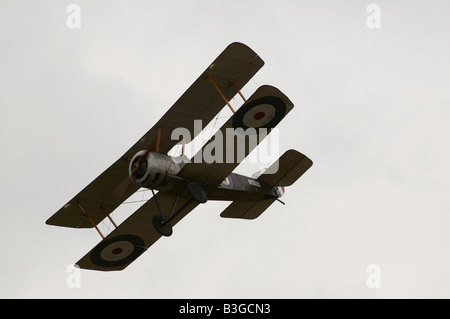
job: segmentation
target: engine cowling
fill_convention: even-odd
[[[144,150],[137,153],[130,162],[129,169],[129,174],[133,183],[141,187],[151,188],[155,188],[164,184],[167,176],[174,176],[181,170],[180,166],[174,162],[170,156],[154,152],[148,152]],[[147,152],[146,158],[141,161],[141,157],[145,155]]]

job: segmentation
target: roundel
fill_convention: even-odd
[[[229,189],[233,188],[233,183],[231,179],[232,178],[226,177],[220,185],[220,187]]]
[[[267,96],[252,101],[242,107],[235,113],[233,121],[233,126],[235,129],[240,127],[245,130],[248,128],[265,128],[270,129],[276,126],[286,114],[286,104],[280,98],[273,96]]]
[[[103,267],[115,267],[124,265],[132,262],[144,252],[145,248],[144,249],[145,244],[141,237],[134,235],[126,234],[124,235],[120,235],[103,241],[94,248],[90,256],[92,262],[97,265]]]
[[[282,197],[285,193],[285,189],[283,185],[282,187],[276,187],[275,189],[275,193],[276,193],[278,197]]]

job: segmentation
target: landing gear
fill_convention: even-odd
[[[169,223],[164,221],[163,217],[159,215],[155,215],[152,219],[152,223],[155,229],[162,235],[168,237],[172,235],[173,231],[172,227]]]
[[[208,199],[207,193],[204,189],[199,183],[195,182],[190,182],[187,186],[187,190],[191,198],[176,211],[174,212],[177,202],[180,197],[179,193],[176,197],[170,213],[168,218],[166,219],[163,217],[161,209],[158,203],[157,204],[160,215],[155,215],[152,219],[152,223],[155,229],[162,235],[168,237],[172,235],[173,231],[172,227],[169,223],[177,216],[194,200],[200,203],[206,203]]]
[[[207,193],[206,192],[200,184],[196,182],[191,182],[187,185],[187,189],[191,197],[192,198],[198,202],[201,203],[206,203],[208,199]]]

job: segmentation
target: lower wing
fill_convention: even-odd
[[[183,197],[178,197],[173,194],[159,192],[143,205],[81,259],[76,263],[80,268],[85,269],[105,271],[112,271],[123,270],[143,253],[162,236],[155,228],[152,223],[153,218],[160,215],[160,211],[168,214],[181,208],[183,208],[181,212],[171,221],[171,225],[174,225],[196,207],[199,203]]]

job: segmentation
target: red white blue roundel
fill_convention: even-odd
[[[100,252],[100,256],[103,260],[107,261],[112,262],[124,259],[125,258],[132,254],[134,249],[134,245],[131,242],[127,241],[116,241],[107,246]]]
[[[233,184],[231,178],[227,177],[226,177],[220,185],[223,188],[231,189],[233,186]]]
[[[276,193],[278,197],[282,197],[284,195],[285,191],[285,190],[284,186],[280,187],[277,187],[275,190]]]
[[[260,104],[247,111],[244,115],[242,120],[244,125],[248,127],[261,127],[272,121],[276,114],[276,110],[274,106],[270,104]]]
[[[133,261],[145,251],[145,243],[141,238],[135,235],[126,234],[124,235],[120,235],[103,241],[94,248],[90,256],[92,262],[97,265],[103,267],[115,267],[127,264]]]
[[[233,126],[235,129],[240,127],[245,130],[248,128],[265,128],[270,129],[276,126],[286,114],[286,105],[283,100],[274,96],[268,96],[257,99],[245,104],[235,113],[233,121]]]

